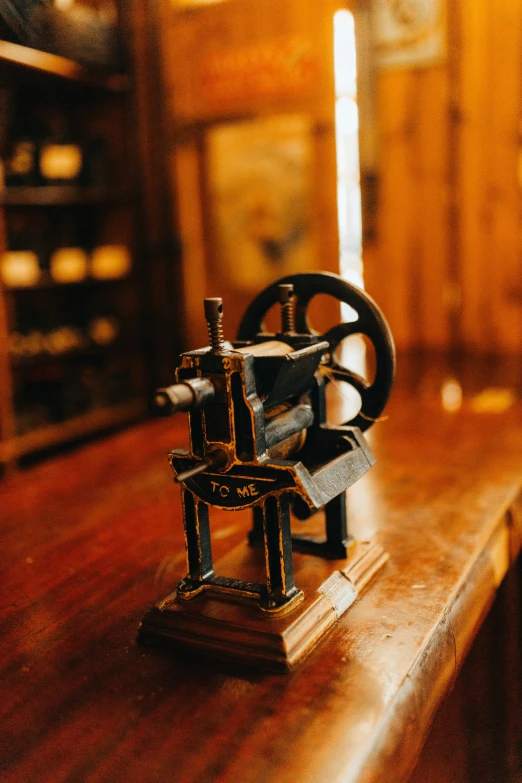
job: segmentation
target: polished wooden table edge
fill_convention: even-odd
[[[496,596],[497,591],[509,568],[517,558],[522,547],[522,486],[498,521],[491,536],[478,547],[466,570],[462,574],[444,609],[401,684],[382,721],[374,742],[367,750],[365,762],[355,776],[339,777],[339,783],[374,783],[381,778],[389,783],[407,781],[414,769],[428,735],[437,710],[452,687],[468,652]],[[415,704],[415,714],[411,713]]]

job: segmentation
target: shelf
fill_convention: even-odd
[[[112,353],[117,353],[121,356],[126,358],[133,354],[122,346],[121,341],[103,345],[98,345],[94,344],[72,349],[58,354],[44,353],[44,352],[25,357],[17,357],[10,355],[10,363],[13,370],[24,369],[49,364],[61,363],[74,360],[94,358],[106,356]]]
[[[129,190],[110,190],[100,187],[81,187],[69,185],[44,185],[42,186],[17,186],[7,187],[0,190],[0,205],[9,206],[70,206],[108,205],[131,201],[137,196]]]
[[[113,92],[123,92],[128,89],[128,78],[122,74],[106,74],[94,71],[75,61],[18,44],[0,40],[0,64],[5,63],[35,72],[55,77],[69,82],[73,82]]]
[[[141,400],[134,400],[113,407],[96,410],[57,424],[48,425],[37,430],[13,437],[0,443],[0,463],[6,463],[17,459],[22,456],[71,440],[83,437],[104,429],[135,420],[146,413],[146,404]]]
[[[132,273],[122,277],[101,279],[88,276],[81,281],[60,283],[53,280],[49,277],[45,277],[35,285],[27,286],[10,286],[0,283],[0,289],[4,294],[26,292],[42,290],[63,290],[88,286],[100,286],[109,284],[112,285],[125,282],[131,279]]]

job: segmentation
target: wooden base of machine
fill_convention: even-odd
[[[352,604],[389,557],[380,546],[371,542],[354,542],[346,559],[340,561],[324,560],[312,555],[294,552],[295,584],[304,592],[304,599],[290,611],[272,614],[262,611],[255,601],[205,591],[189,600],[182,600],[174,593],[148,612],[139,628],[139,638],[145,641],[165,640],[224,659],[235,660],[273,670],[289,670],[304,658]],[[263,581],[264,551],[241,544],[216,564],[216,573],[231,575],[250,573],[258,575],[258,580]]]

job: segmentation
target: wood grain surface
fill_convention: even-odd
[[[412,772],[434,715],[448,690],[522,540],[522,409],[516,401],[501,413],[477,404],[477,372],[463,373],[463,406],[451,414],[440,407],[440,384],[445,374],[434,361],[399,365],[399,386],[388,409],[389,417],[370,432],[377,465],[348,492],[352,531],[361,537],[375,535],[391,556],[380,575],[300,668],[290,674],[267,674],[181,652],[136,644],[136,631],[146,609],[165,596],[185,571],[178,489],[173,485],[165,453],[185,440],[182,418],[149,422],[7,478],[0,487],[2,573],[0,679],[2,683],[0,773],[1,783],[164,783],[210,783],[215,781],[248,783],[405,781]],[[215,558],[222,556],[245,535],[248,519],[242,514],[215,513],[213,520]]]
[[[379,148],[376,174],[379,178],[376,239],[363,249],[366,286],[386,314],[398,346],[464,347],[469,350],[519,353],[522,336],[519,223],[521,204],[520,126],[520,96],[522,85],[522,4],[506,0],[457,0],[448,3],[447,54],[442,62],[428,67],[379,69],[375,77],[375,113]]]

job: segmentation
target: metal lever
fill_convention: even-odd
[[[191,468],[176,475],[174,480],[178,483],[182,483],[189,479],[194,477],[205,471],[212,466],[211,460],[206,459]]]
[[[227,462],[227,455],[222,449],[215,449],[207,458],[188,469],[176,475],[174,480],[178,483],[182,483],[204,472],[209,469],[215,468],[214,469],[223,467]]]

